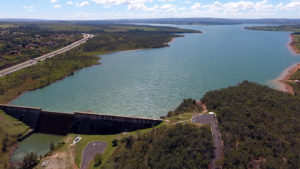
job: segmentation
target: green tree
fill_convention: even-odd
[[[97,167],[101,165],[102,163],[102,155],[98,153],[97,153],[94,158],[94,167]]]
[[[53,142],[51,140],[49,147],[50,147],[50,151],[53,151],[55,147]]]
[[[118,145],[118,141],[119,140],[115,139],[113,140],[112,141],[112,146],[115,147]]]
[[[37,154],[33,152],[31,152],[27,154],[23,159],[20,166],[20,169],[31,169],[33,168],[39,163]]]

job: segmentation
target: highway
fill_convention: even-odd
[[[37,58],[32,59],[18,64],[2,70],[0,70],[0,77],[4,76],[17,71],[24,68],[37,64],[37,63],[45,60],[46,59],[51,58],[68,51],[84,43],[90,39],[94,37],[94,35],[92,34],[83,34],[83,39],[81,39],[69,45],[64,47],[57,50],[44,55]]]

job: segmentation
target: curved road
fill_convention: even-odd
[[[219,166],[216,165],[215,162],[221,159],[222,153],[222,144],[221,137],[220,133],[218,129],[218,123],[215,115],[209,114],[202,114],[200,115],[196,115],[192,117],[192,123],[210,124],[212,132],[213,138],[214,143],[215,151],[214,150],[215,157],[212,161],[211,165],[211,169],[219,169]]]
[[[52,52],[44,55],[37,58],[32,59],[21,63],[10,67],[2,70],[0,70],[0,77],[1,77],[19,70],[36,64],[39,62],[44,60],[48,58],[51,58],[57,55],[61,54],[70,50],[76,47],[77,47],[83,43],[84,43],[88,40],[94,37],[94,35],[92,34],[83,34],[83,39],[81,39],[67,46]]]

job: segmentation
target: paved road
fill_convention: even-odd
[[[102,141],[96,141],[89,143],[86,147],[83,152],[82,158],[81,165],[80,169],[88,169],[88,166],[89,162],[93,160],[95,155],[98,153],[101,154],[104,152],[107,146],[107,143]]]
[[[215,153],[214,151],[215,157],[212,161],[211,168],[212,169],[216,169],[220,168],[215,164],[216,161],[221,159],[222,151],[222,145],[220,131],[219,133],[217,119],[216,120],[215,115],[205,114],[201,114],[203,115],[196,115],[192,117],[192,123],[210,124],[211,126],[211,127],[213,138],[215,149]]]
[[[37,58],[32,59],[21,63],[10,67],[2,70],[0,70],[0,77],[1,77],[19,70],[33,65],[48,58],[51,58],[55,56],[65,52],[74,48],[80,45],[90,39],[94,37],[94,35],[90,34],[83,34],[83,39],[77,41],[67,46],[52,52],[44,55]]]

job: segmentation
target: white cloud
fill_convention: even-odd
[[[201,7],[201,3],[198,3],[198,2],[194,4],[189,8],[192,10],[197,10]]]
[[[300,0],[291,0],[291,2],[286,4],[287,5],[283,5],[278,9],[283,10],[287,10],[285,11],[294,10],[300,10]]]
[[[24,9],[27,9],[28,12],[34,12],[34,10],[35,6],[33,5],[29,5],[27,6],[23,6]]]
[[[172,4],[165,4],[161,6],[160,9],[164,10],[166,12],[175,12],[176,10],[176,6]]]
[[[61,5],[54,5],[53,8],[61,8]]]
[[[90,0],[98,4],[104,4],[108,5],[112,4],[113,5],[128,4],[142,4],[147,2],[151,2],[153,0]]]
[[[159,0],[157,1],[164,2],[173,2],[177,0]]]
[[[59,0],[50,0],[51,3],[54,3],[58,1]]]
[[[72,1],[68,1],[67,4],[69,5],[73,5],[75,3]]]
[[[81,7],[89,5],[89,2],[87,1],[86,1],[79,3],[80,2],[76,2],[76,6],[79,7]]]
[[[152,12],[157,10],[158,9],[158,5],[156,5],[150,8],[145,5],[141,3],[137,3],[133,4],[129,4],[128,7],[129,10],[142,10],[148,12]]]

